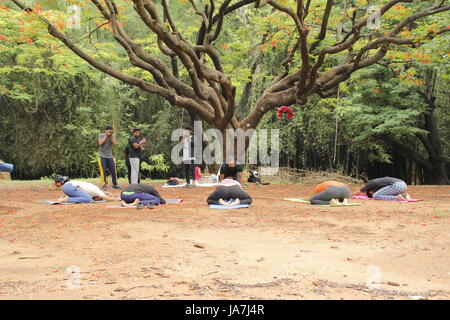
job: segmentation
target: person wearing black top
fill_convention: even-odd
[[[399,200],[404,201],[408,200],[409,196],[406,192],[407,191],[407,187],[406,183],[402,180],[397,178],[388,177],[380,178],[369,180],[366,184],[360,191],[366,194],[367,196],[376,200]]]
[[[155,188],[150,185],[144,184],[131,184],[123,190],[120,195],[121,200],[123,206],[127,206],[129,204],[136,205],[141,202],[145,207],[150,204],[153,205],[165,204],[166,202],[161,196]]]
[[[228,178],[235,180],[241,183],[241,173],[243,170],[243,166],[235,163],[234,160],[228,160],[226,163],[222,164],[221,168],[220,169],[220,180],[222,180]]]
[[[130,179],[132,184],[138,183],[140,163],[143,145],[146,144],[146,139],[141,137],[140,129],[136,128],[132,132],[133,136],[130,139],[130,145],[128,157],[129,159],[131,171],[131,175]]]

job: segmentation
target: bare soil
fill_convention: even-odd
[[[245,189],[254,197],[251,208],[235,210],[210,210],[204,201],[213,188],[159,188],[163,197],[185,199],[181,204],[160,206],[154,209],[107,209],[108,203],[65,205],[49,205],[42,203],[42,199],[56,199],[61,196],[61,190],[50,190],[47,182],[26,183],[2,182],[0,186],[0,299],[422,299],[450,299],[450,186],[409,186],[410,195],[425,201],[410,203],[381,201],[351,200],[363,204],[358,207],[323,207],[281,200],[285,197],[306,197],[313,186],[287,185],[249,186]],[[351,185],[352,192],[359,188]]]

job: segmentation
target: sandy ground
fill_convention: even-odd
[[[450,299],[450,186],[411,186],[409,190],[412,196],[426,201],[410,203],[358,200],[363,205],[358,207],[320,207],[276,199],[307,196],[312,186],[284,185],[250,186],[245,189],[254,197],[254,203],[249,209],[229,210],[210,210],[205,201],[212,188],[185,189],[181,188],[164,189],[155,183],[165,198],[184,198],[181,204],[160,206],[154,209],[107,209],[108,203],[67,205],[45,205],[40,200],[59,198],[61,191],[48,189],[48,182],[30,183],[1,182],[0,190],[0,299],[416,299],[420,296],[427,299]],[[351,192],[356,191],[359,186],[351,186]]]

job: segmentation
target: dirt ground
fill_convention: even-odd
[[[249,209],[229,210],[210,210],[204,201],[213,188],[160,188],[161,183],[155,184],[164,198],[184,198],[181,204],[160,206],[154,209],[107,209],[108,203],[65,205],[49,205],[42,203],[42,199],[57,199],[62,191],[48,189],[48,182],[27,183],[1,182],[0,187],[0,299],[422,299],[450,299],[450,186],[409,186],[410,195],[426,201],[410,203],[358,200],[363,205],[358,207],[320,207],[280,200],[284,197],[306,197],[312,188],[308,186],[290,185],[250,186],[245,189],[254,197],[254,203]],[[359,186],[351,186],[352,193]]]

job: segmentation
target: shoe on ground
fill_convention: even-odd
[[[145,207],[149,209],[154,209],[155,207],[155,205],[151,203],[150,203]]]
[[[138,209],[139,210],[144,209],[145,206],[140,202],[136,205],[137,210]]]
[[[118,185],[115,185],[111,188],[116,189],[120,189],[122,188]]]
[[[107,190],[107,186],[105,185],[104,184],[101,188],[101,190],[106,191]]]

